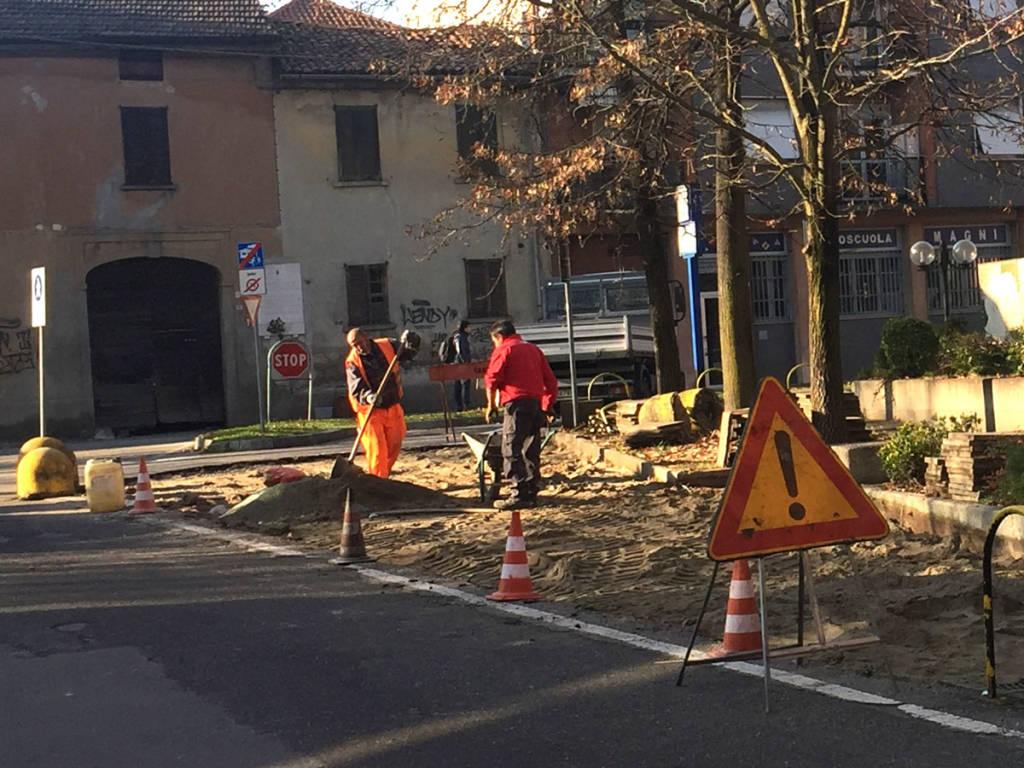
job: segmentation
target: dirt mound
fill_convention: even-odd
[[[333,520],[340,522],[347,492],[351,490],[353,507],[363,516],[374,511],[425,508],[445,508],[458,506],[458,502],[440,492],[409,483],[377,477],[353,470],[336,479],[314,476],[293,482],[272,486],[250,496],[229,509],[219,520],[226,527],[261,531],[267,533],[285,533],[294,525]]]

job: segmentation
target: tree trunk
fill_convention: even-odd
[[[809,78],[804,82],[802,104],[805,109],[806,129],[802,137],[805,185],[808,191],[804,204],[806,242],[804,248],[808,282],[808,334],[812,421],[824,440],[829,443],[842,442],[846,436],[846,425],[842,405],[843,384],[840,339],[840,291],[838,221],[839,179],[837,148],[839,125],[837,109],[820,89],[825,77],[824,53],[812,42],[818,39],[817,0],[808,3],[808,28],[813,32],[802,44],[803,55],[810,66]]]
[[[681,370],[670,281],[669,258],[657,212],[656,203],[642,194],[639,206],[638,226],[640,246],[644,261],[655,352],[656,380],[657,392],[662,393],[682,390],[685,384]]]
[[[756,392],[756,367],[754,353],[750,275],[749,237],[746,224],[745,193],[742,184],[745,160],[745,150],[741,135],[725,126],[715,128],[716,155],[715,162],[715,193],[719,327],[725,408],[733,409],[752,405]],[[738,126],[743,124],[743,112],[740,104],[741,46],[727,36],[723,36],[720,59],[716,68],[715,92],[720,106],[731,123]],[[727,0],[729,7],[726,12],[739,19],[732,0]]]

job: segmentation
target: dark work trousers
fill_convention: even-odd
[[[540,408],[540,400],[532,398],[519,398],[506,404],[503,422],[502,445],[502,454],[504,462],[504,478],[509,484],[511,498],[529,500],[536,499],[539,479],[541,444],[540,431],[545,422],[545,417]]]
[[[470,408],[471,396],[471,380],[458,380],[454,382],[454,393],[455,411],[461,411],[466,410]]]

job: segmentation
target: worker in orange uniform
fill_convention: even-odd
[[[502,449],[504,476],[510,487],[510,498],[492,502],[495,508],[512,510],[536,506],[540,475],[541,431],[547,420],[547,414],[553,411],[558,394],[558,383],[544,354],[539,347],[522,339],[509,319],[493,323],[489,332],[494,346],[484,378],[487,397],[485,417],[488,422],[499,405],[503,407]]]
[[[420,338],[415,332],[404,331],[400,339],[382,338],[374,339],[359,328],[352,328],[347,335],[347,341],[351,348],[345,362],[348,398],[360,429],[367,423],[359,440],[366,455],[369,474],[387,479],[399,454],[406,431],[404,412],[400,403],[402,389],[398,363],[413,359],[419,350]]]

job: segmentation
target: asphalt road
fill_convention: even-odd
[[[907,716],[893,707],[864,705],[774,684],[771,713],[763,713],[760,680],[718,668],[697,667],[682,690],[673,685],[678,666],[649,651],[550,627],[454,599],[378,583],[318,557],[275,556],[124,514],[89,515],[37,501],[0,515],[0,765],[6,768],[58,767],[306,768],[312,766],[803,766],[909,766],[1020,765],[1024,739],[964,733]]]

